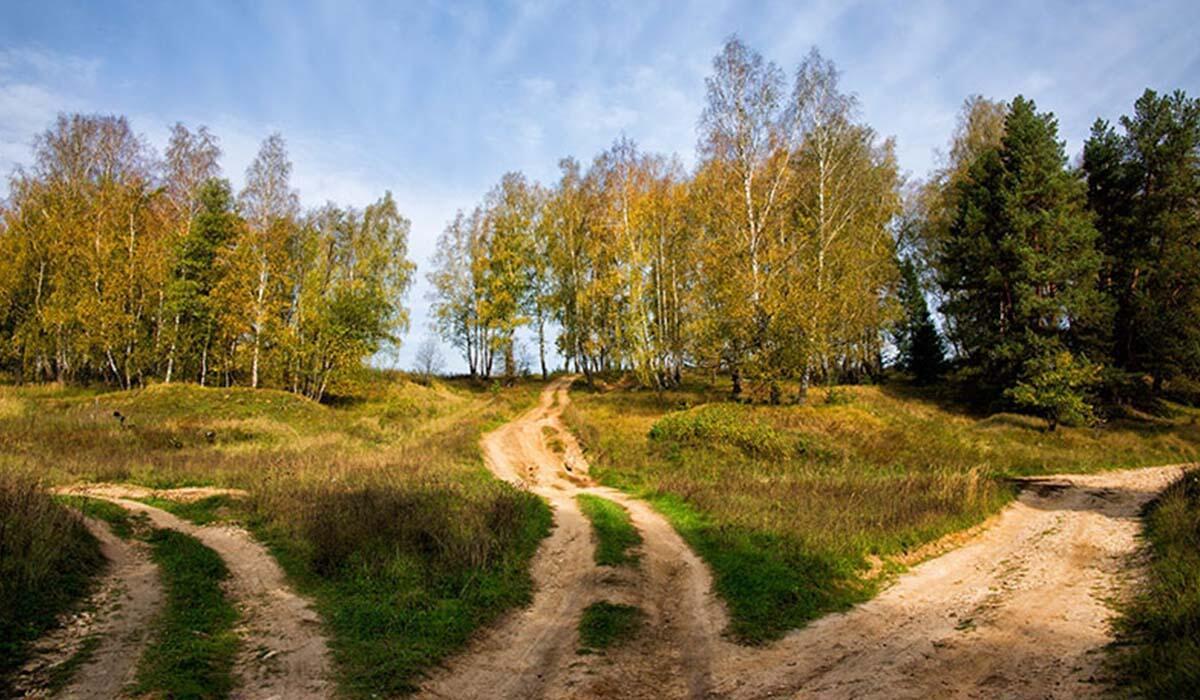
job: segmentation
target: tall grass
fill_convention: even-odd
[[[1152,505],[1147,514],[1145,534],[1151,550],[1151,562],[1144,588],[1126,609],[1118,625],[1124,641],[1134,644],[1128,653],[1118,658],[1124,689],[1139,697],[1160,698],[1200,698],[1200,471],[1193,471],[1171,487]]]
[[[421,671],[460,647],[475,629],[530,596],[529,561],[552,520],[548,508],[536,497],[495,480],[484,468],[478,446],[480,435],[532,405],[542,385],[536,381],[494,391],[465,382],[412,383],[392,374],[368,373],[359,383],[343,386],[326,405],[281,392],[174,385],[129,392],[88,393],[71,390],[0,388],[0,397],[21,406],[0,412],[0,451],[60,482],[79,480],[130,481],[153,487],[208,485],[247,489],[246,499],[213,499],[171,508],[185,518],[240,520],[270,546],[291,578],[313,598],[326,623],[339,681],[345,694],[361,697],[385,696],[412,689]]]
[[[974,416],[902,387],[837,387],[837,401],[825,401],[820,390],[811,392],[808,405],[756,406],[723,402],[724,386],[694,384],[660,394],[633,391],[577,392],[566,418],[583,442],[600,481],[652,500],[713,569],[716,588],[730,606],[733,634],[748,643],[769,640],[826,612],[843,609],[874,594],[879,582],[868,575],[872,558],[902,554],[945,534],[978,523],[1010,501],[1014,494],[1006,478],[1015,475],[1188,461],[1200,454],[1200,434],[1194,410],[1178,408],[1173,418],[1115,421],[1100,429],[1065,428],[1046,433],[1037,421],[1014,415]]]
[[[31,475],[10,466],[0,470],[0,691],[6,687],[4,679],[25,660],[28,644],[53,625],[57,617],[78,602],[88,591],[94,576],[105,564],[98,543],[75,513],[59,504],[45,492],[42,483]]]

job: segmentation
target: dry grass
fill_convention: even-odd
[[[89,589],[91,580],[104,564],[97,542],[87,530],[77,514],[61,505],[45,492],[42,483],[31,474],[5,465],[5,460],[0,456],[0,692],[6,688],[5,676],[19,666],[25,657],[27,645],[55,623],[57,617],[79,601]]]
[[[476,628],[529,596],[528,562],[549,525],[549,511],[539,499],[492,478],[481,463],[479,435],[533,404],[542,384],[528,383],[497,391],[465,383],[434,382],[426,387],[385,373],[368,373],[324,406],[284,392],[177,385],[108,393],[40,387],[0,389],[0,404],[22,404],[0,414],[0,454],[56,483],[122,480],[152,487],[215,486],[246,489],[249,496],[225,509],[267,541],[295,581],[315,598],[332,635],[331,644],[346,692],[361,697],[410,690],[416,674],[463,644]]]
[[[838,387],[829,401],[824,390],[812,391],[808,405],[769,406],[723,403],[726,387],[694,384],[672,392],[576,392],[574,408],[567,415],[593,460],[592,473],[603,482],[652,499],[715,570],[717,586],[732,608],[735,634],[750,642],[769,639],[824,612],[839,609],[873,594],[877,583],[867,579],[868,557],[891,557],[983,520],[1013,498],[1009,476],[1191,461],[1200,453],[1200,434],[1194,410],[1175,407],[1172,418],[1114,421],[1101,429],[1067,428],[1045,433],[1040,421],[1017,415],[973,416],[901,387]]]

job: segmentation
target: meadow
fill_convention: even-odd
[[[280,391],[172,385],[127,392],[45,386],[0,388],[0,492],[6,500],[34,505],[4,509],[6,522],[0,524],[0,547],[24,546],[31,554],[3,561],[22,561],[30,572],[6,577],[6,599],[21,602],[6,618],[5,640],[15,640],[5,658],[17,664],[24,645],[85,594],[89,577],[100,567],[93,542],[76,516],[45,494],[45,487],[81,482],[125,482],[157,488],[208,486],[245,490],[245,496],[216,496],[188,504],[153,502],[197,523],[236,520],[269,546],[296,586],[313,599],[326,625],[341,690],[362,697],[412,690],[420,672],[460,647],[476,629],[530,597],[528,562],[550,526],[550,511],[538,498],[493,479],[482,464],[478,436],[531,405],[542,385],[529,381],[510,388],[438,381],[423,386],[395,373],[366,372],[323,404]],[[47,546],[67,532],[82,557]],[[57,600],[34,595],[52,583],[64,591]],[[156,544],[186,553],[186,544],[164,541]],[[21,532],[29,542],[12,544],[11,532]]]
[[[731,611],[731,635],[743,642],[758,643],[774,639],[826,612],[841,610],[872,596],[889,577],[928,554],[922,546],[986,520],[1015,497],[1015,477],[1194,461],[1200,453],[1200,411],[1163,403],[1155,416],[1131,411],[1098,427],[1061,427],[1049,433],[1041,419],[1014,414],[974,415],[940,398],[936,392],[900,384],[836,387],[811,391],[808,404],[779,406],[727,402],[728,383],[691,380],[678,389],[659,393],[611,386],[590,392],[579,382],[566,418],[585,446],[594,478],[653,502],[713,569],[716,588]]]

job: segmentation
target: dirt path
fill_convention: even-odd
[[[243,643],[233,671],[240,682],[232,697],[250,700],[277,698],[315,699],[331,696],[333,688],[329,680],[329,655],[318,617],[308,602],[290,589],[280,568],[268,552],[241,528],[225,525],[197,526],[160,509],[129,499],[135,493],[122,491],[122,486],[108,485],[96,487],[87,486],[70,489],[70,493],[107,499],[137,513],[144,513],[155,527],[173,529],[195,537],[218,554],[231,572],[230,591],[242,615],[242,625],[238,631]]]
[[[742,647],[720,637],[727,619],[704,566],[662,517],[641,501],[592,484],[581,452],[560,419],[571,380],[562,378],[545,389],[538,407],[484,437],[483,446],[488,467],[500,477],[545,497],[555,509],[556,528],[537,554],[532,571],[537,588],[533,604],[491,629],[426,683],[425,698],[571,698],[962,697],[1079,697],[1103,693],[1102,648],[1112,640],[1110,602],[1136,574],[1141,507],[1183,472],[1178,466],[1032,480],[1018,501],[976,533],[955,538],[963,546],[913,568],[875,599],[844,614],[829,615],[767,647]],[[626,506],[644,539],[642,565],[637,572],[594,567],[590,527],[574,501],[578,493],[595,493]],[[577,656],[577,625],[583,607],[601,599],[638,605],[650,619],[637,641],[604,656]],[[565,446],[565,455],[549,450],[543,430],[548,427]]]
[[[670,698],[703,697],[710,680],[713,646],[724,623],[723,612],[712,594],[708,571],[663,518],[646,505],[613,490],[595,486],[587,474],[587,462],[560,417],[571,381],[566,377],[549,384],[536,408],[485,436],[482,445],[488,467],[501,478],[527,488],[545,498],[554,509],[556,526],[535,557],[532,574],[537,588],[532,605],[512,615],[477,639],[470,649],[433,675],[422,691],[426,698]],[[626,505],[644,540],[638,569],[596,567],[590,524],[580,511],[574,496],[590,492]],[[577,625],[585,606],[601,600],[638,605],[647,616],[644,631],[632,643],[603,655],[578,655]],[[565,455],[548,449],[544,429],[552,430],[565,447]]]
[[[120,696],[122,688],[134,680],[137,661],[148,639],[148,620],[152,620],[162,604],[162,592],[157,570],[143,544],[124,541],[113,535],[105,524],[86,518],[85,523],[100,542],[101,550],[108,562],[108,567],[97,591],[83,607],[82,612],[39,642],[33,660],[26,665],[17,684],[17,690],[28,698],[44,695],[40,688],[52,667],[67,661],[92,638],[100,640],[89,660],[76,671],[72,683],[54,697],[83,700],[107,700]]]
[[[998,516],[992,526],[960,548],[913,568],[879,596],[845,614],[827,616],[764,650],[731,647],[721,660],[716,696],[742,698],[789,697],[869,698],[980,697],[1078,698],[1103,694],[1103,647],[1111,641],[1112,609],[1107,605],[1137,573],[1139,512],[1150,499],[1183,473],[1181,467],[1162,467],[1080,476],[1060,476],[1033,480],[1018,501]]]

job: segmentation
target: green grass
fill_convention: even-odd
[[[1200,411],[1168,405],[1169,414],[1112,420],[1099,429],[1064,427],[1050,434],[1041,420],[1010,414],[978,416],[940,400],[936,394],[902,385],[836,387],[832,390],[811,390],[808,404],[776,406],[729,403],[727,381],[695,382],[661,393],[621,390],[602,392],[575,391],[565,417],[589,456],[592,475],[602,482],[652,502],[710,566],[716,588],[730,609],[732,636],[746,643],[764,643],[825,613],[844,609],[875,594],[885,576],[901,567],[894,561],[938,537],[977,524],[1009,503],[1016,494],[1009,480],[1013,476],[1185,462],[1200,458]]]
[[[544,383],[534,381],[503,387],[440,379],[421,386],[393,373],[365,372],[359,381],[341,384],[324,405],[282,392],[174,385],[129,392],[0,386],[0,459],[45,475],[50,482],[121,481],[157,488],[216,486],[247,490],[246,498],[215,497],[190,503],[156,500],[148,502],[194,522],[237,521],[272,549],[295,585],[312,598],[329,634],[336,679],[343,694],[359,697],[388,696],[413,688],[424,670],[461,648],[474,631],[530,597],[529,560],[552,523],[549,508],[539,499],[492,478],[479,452],[479,436],[533,406]],[[112,415],[115,410],[127,417],[124,428]]]
[[[115,535],[123,539],[129,539],[135,535],[139,528],[144,529],[148,528],[146,515],[138,514],[133,514],[121,506],[106,500],[96,498],[70,495],[71,496],[55,496],[56,500],[79,511],[82,515],[105,522]]]
[[[1118,660],[1123,690],[1138,697],[1165,698],[1200,698],[1200,471],[1190,471],[1184,479],[1171,487],[1152,505],[1147,514],[1145,535],[1151,548],[1152,559],[1144,589],[1126,609],[1118,625],[1123,641],[1132,645]]]
[[[227,495],[214,495],[192,501],[185,502],[176,500],[155,497],[139,499],[143,503],[166,511],[197,525],[204,525],[236,519],[236,515],[244,506],[236,499]]]
[[[78,605],[92,589],[96,577],[105,565],[98,542],[87,530],[79,516],[50,497],[38,479],[20,470],[4,470],[0,459],[0,695],[7,695],[9,675],[25,661],[31,643],[55,625],[59,617]]]
[[[264,524],[255,529],[259,537],[268,541],[281,564],[304,593],[312,596],[332,636],[331,645],[344,693],[354,697],[387,696],[415,691],[421,672],[461,648],[476,630],[510,608],[528,603],[533,592],[528,563],[552,525],[550,511],[540,499],[506,485],[492,484],[483,487],[493,492],[489,501],[480,493],[450,497],[438,490],[423,494],[362,491],[335,498],[303,526],[307,534],[296,537]],[[312,543],[320,537],[328,543],[318,549]],[[341,517],[347,528],[334,524]]]
[[[594,557],[597,565],[606,566],[629,566],[636,565],[639,555],[631,550],[641,544],[642,537],[631,521],[630,516],[626,509],[613,501],[589,494],[579,494],[577,500],[582,511],[590,520],[597,542]]]
[[[589,605],[583,612],[579,625],[579,634],[581,646],[579,653],[591,653],[608,649],[626,642],[635,637],[643,622],[644,615],[640,609],[634,606],[612,603],[605,600]]]
[[[233,628],[239,616],[220,585],[230,574],[218,554],[194,538],[173,530],[160,529],[152,532],[148,538],[154,560],[160,569],[166,595],[166,604],[159,620],[155,622],[154,638],[147,647],[139,664],[135,693],[181,700],[207,700],[227,697],[233,687],[232,667],[239,642]]]

